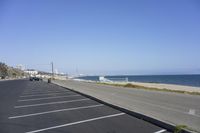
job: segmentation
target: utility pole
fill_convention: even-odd
[[[54,69],[53,62],[51,62],[52,72],[52,80],[54,77]]]

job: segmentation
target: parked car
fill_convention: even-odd
[[[34,77],[30,77],[29,80],[32,81],[42,81],[42,78]]]

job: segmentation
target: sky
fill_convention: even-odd
[[[14,66],[18,64],[22,64],[27,68],[32,68],[47,71],[51,70],[50,62],[54,61],[54,67],[60,72],[71,74],[79,73],[84,74],[101,74],[108,75],[131,74],[135,75],[156,74],[200,74],[200,0],[106,0],[17,0],[0,0],[0,61],[4,62],[9,65]]]

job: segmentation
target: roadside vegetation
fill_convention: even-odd
[[[196,95],[200,95],[200,93],[198,92],[193,92],[178,90],[172,90],[164,88],[163,89],[157,88],[149,87],[138,85],[137,85],[130,83],[125,84],[113,83],[98,82],[98,84],[110,85],[113,86],[124,87],[131,88],[140,89],[149,90],[156,91],[171,92],[178,93],[187,94]]]
[[[187,129],[187,126],[185,125],[177,125],[175,128],[175,129],[173,133],[181,133],[183,129]]]
[[[15,78],[26,76],[25,75],[24,71],[20,70],[21,69],[14,68],[9,66],[4,63],[0,62],[0,79],[4,79]]]

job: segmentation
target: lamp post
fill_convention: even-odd
[[[53,62],[51,62],[52,72],[52,80],[54,77],[54,67]]]

